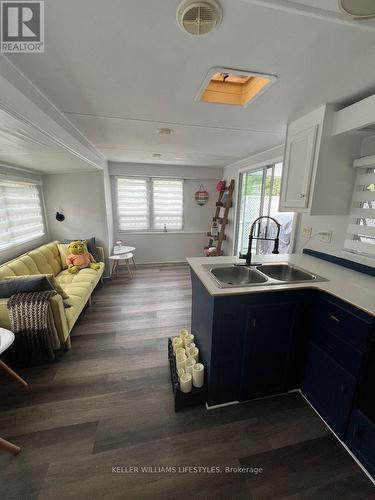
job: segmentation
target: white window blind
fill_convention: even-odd
[[[12,246],[26,242],[42,236],[45,232],[44,227],[42,207],[38,185],[26,183],[3,181],[0,180],[0,251]]]
[[[141,178],[117,178],[117,199],[118,221],[119,229],[125,231],[146,231],[150,229],[150,211],[149,180]]]
[[[351,211],[350,216],[350,222],[348,226],[346,239],[345,241],[344,250],[352,253],[375,258],[375,167],[367,168],[358,168],[354,191]]]
[[[158,230],[163,230],[164,226],[168,230],[182,230],[183,226],[183,180],[161,179],[152,179],[153,207],[153,229]]]
[[[183,229],[183,180],[173,179],[141,178],[135,177],[117,177],[117,205],[118,227],[119,231],[163,231],[165,227],[169,231],[178,231]]]

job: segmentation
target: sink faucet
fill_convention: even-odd
[[[272,217],[268,216],[261,216],[256,219],[251,226],[249,236],[249,241],[247,254],[239,254],[240,259],[246,259],[246,266],[250,266],[252,257],[252,248],[253,240],[274,241],[274,247],[272,253],[275,254],[279,254],[279,238],[281,225],[277,220]],[[271,220],[276,224],[277,228],[277,233],[275,238],[268,238],[267,235],[267,229],[266,229],[264,237],[260,237],[261,224],[260,226],[259,222],[264,219]],[[258,224],[257,236],[254,236],[254,231],[257,224]]]

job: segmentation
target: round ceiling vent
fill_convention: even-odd
[[[355,19],[360,20],[369,19],[375,17],[375,0],[338,0],[339,6],[342,11]]]
[[[220,5],[214,0],[208,0],[197,2],[193,2],[190,0],[184,0],[177,9],[177,22],[182,30],[192,35],[204,35],[209,33],[216,29],[220,25],[222,18],[222,10]]]

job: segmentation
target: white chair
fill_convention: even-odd
[[[109,258],[114,261],[113,269],[112,270],[112,274],[118,275],[118,269],[120,262],[124,262],[127,268],[130,279],[132,279],[132,274],[130,266],[131,261],[134,265],[134,269],[136,269],[136,266],[133,253],[129,252],[130,253],[126,253],[116,254],[109,257]]]
[[[0,327],[0,354],[9,348],[13,343],[15,338],[14,333],[10,331]],[[8,441],[4,439],[0,438],[0,448],[10,452],[14,454],[18,454],[20,452],[21,448]],[[0,359],[0,367],[16,380],[23,385],[27,387],[28,386],[27,382],[23,379],[7,365],[2,361]]]

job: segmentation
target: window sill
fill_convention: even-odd
[[[181,235],[188,234],[206,234],[206,231],[183,231],[185,230],[179,231],[127,231],[117,230],[118,235],[119,234],[134,235],[152,235],[173,234],[177,234]]]

